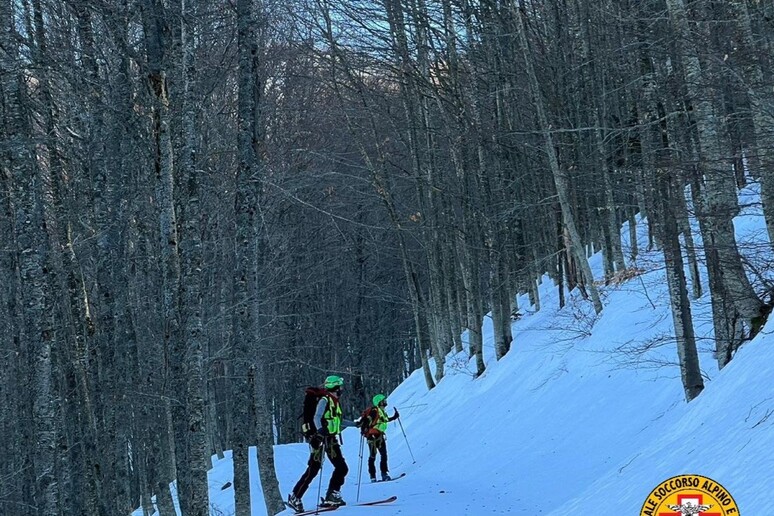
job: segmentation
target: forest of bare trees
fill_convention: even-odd
[[[0,418],[0,513],[37,516],[126,515],[136,508],[175,515],[169,483],[175,478],[184,515],[209,515],[207,476],[210,455],[233,449],[237,516],[250,515],[248,447],[257,446],[262,479],[274,479],[272,444],[297,441],[301,391],[331,373],[345,376],[347,405],[356,411],[373,392],[388,391],[419,367],[430,390],[445,375],[445,356],[465,350],[484,373],[482,320],[492,317],[497,359],[518,347],[509,324],[519,313],[514,294],[528,293],[533,310],[540,310],[539,283],[552,281],[563,305],[569,292],[578,291],[597,314],[604,310],[604,286],[638,275],[638,247],[622,245],[621,230],[646,223],[650,247],[663,251],[683,386],[688,402],[704,389],[690,305],[704,295],[711,299],[717,367],[728,364],[737,348],[759,331],[772,307],[772,287],[740,251],[733,227],[739,187],[758,187],[770,243],[774,238],[774,0],[0,0]],[[284,509],[276,481],[262,485],[269,514]],[[587,257],[602,251],[605,278],[593,278]]]

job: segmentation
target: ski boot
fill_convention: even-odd
[[[286,504],[291,508],[297,513],[304,512],[304,507],[301,499],[296,497],[293,493],[289,493]]]
[[[330,490],[325,497],[320,505],[324,507],[330,507],[334,506],[336,507],[346,505],[346,502],[343,500],[340,491]]]
[[[382,473],[382,481],[388,481],[392,480],[392,479],[389,474],[390,473],[384,472],[386,473]]]
[[[375,483],[377,482],[377,478],[374,476],[375,477],[370,477],[370,479],[371,483]]]

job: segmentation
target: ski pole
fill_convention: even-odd
[[[359,454],[358,478],[357,500],[359,503],[359,497],[361,485],[362,469],[363,458],[364,440],[364,436],[361,435]]]
[[[321,487],[323,475],[323,468],[325,460],[325,438],[323,438],[321,445],[320,466],[318,487],[318,491],[315,514],[319,514],[319,509],[321,497]]]
[[[413,453],[411,449],[404,429],[400,418],[398,418],[398,421],[408,448],[412,458],[413,463],[415,464],[416,462]]]

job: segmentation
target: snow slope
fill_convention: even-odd
[[[686,405],[680,381],[663,269],[658,253],[642,253],[636,265],[647,272],[631,281],[603,290],[605,309],[597,319],[588,303],[571,296],[567,307],[558,311],[558,294],[547,277],[541,287],[542,311],[531,312],[526,298],[519,299],[523,317],[513,323],[513,348],[500,362],[493,359],[491,320],[484,321],[487,370],[481,378],[473,377],[474,365],[466,356],[449,356],[446,376],[432,392],[426,389],[421,371],[416,371],[387,398],[391,407],[399,407],[407,440],[396,421],[387,430],[392,474],[407,472],[406,478],[386,484],[361,484],[361,501],[397,495],[399,500],[391,506],[343,509],[336,514],[387,516],[522,514],[528,515],[608,514],[637,515],[651,490],[668,477],[694,473],[712,478],[728,489],[745,516],[774,516],[768,490],[774,483],[774,326],[771,320],[757,338],[743,346],[729,366],[719,372],[711,353],[711,324],[708,294],[692,306],[706,380],[706,390],[694,401]],[[306,465],[307,446],[300,444],[275,447],[276,467],[282,493],[287,495]],[[216,462],[210,474],[213,514],[233,515],[233,489],[220,489],[232,477],[229,458]],[[352,503],[357,497],[359,436],[355,428],[344,431],[345,454],[351,469],[342,493]],[[760,214],[749,210],[735,221],[742,242],[766,242]],[[257,480],[253,487],[253,515],[266,514]],[[308,507],[313,506],[319,484],[315,481],[303,500]],[[592,266],[600,273],[601,256],[592,257]],[[332,468],[325,463],[323,492]],[[772,262],[770,253],[754,259]],[[257,479],[257,466],[253,461],[251,474]]]

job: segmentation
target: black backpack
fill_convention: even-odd
[[[314,417],[319,399],[328,394],[326,389],[319,387],[307,387],[305,390],[302,413],[300,417],[301,421],[301,432],[306,437],[310,437],[317,433],[317,429],[314,423]]]

